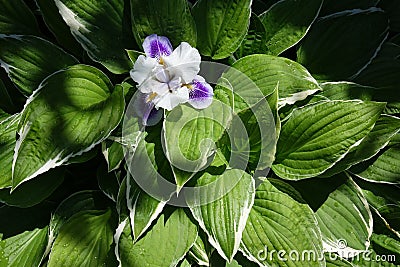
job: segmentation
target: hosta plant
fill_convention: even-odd
[[[0,266],[160,266],[231,266],[400,266],[400,255],[400,6],[397,0],[197,0],[0,0],[0,219]]]

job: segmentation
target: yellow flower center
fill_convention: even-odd
[[[152,101],[153,99],[154,101],[154,99],[157,95],[157,93],[153,92],[148,96],[147,100],[146,98],[146,103],[148,103]]]

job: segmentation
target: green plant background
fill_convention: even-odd
[[[194,0],[0,0],[0,185],[0,266],[228,266],[400,266],[400,55],[400,4],[398,0]],[[213,104],[209,109],[219,116],[228,129],[220,129],[209,120],[194,116],[192,125],[174,136],[174,123],[170,121],[140,130],[137,120],[131,123],[128,137],[122,128],[124,112],[137,87],[128,75],[137,57],[143,53],[142,42],[150,34],[167,35],[174,47],[185,41],[198,49],[203,59],[228,65],[244,74],[257,85],[273,114],[274,139],[267,145],[261,145],[262,132],[249,104],[239,96],[260,97],[235,72],[225,71],[214,89],[214,100],[229,106],[244,123],[249,135],[250,156],[245,171],[229,166],[231,148],[226,136],[232,117]],[[124,153],[131,148],[125,144],[143,134],[133,157],[150,157],[150,166],[143,166],[142,174],[150,177],[151,169],[155,169],[179,188],[186,184],[197,187],[236,176],[239,181],[227,195],[203,206],[174,207],[168,204],[168,199],[157,200],[142,190],[128,172]],[[199,158],[198,144],[204,139],[212,140],[216,152],[210,166],[200,173],[188,173],[171,166],[162,150],[161,137],[163,132],[168,153],[174,155],[176,142],[188,157]],[[276,253],[269,257],[259,257],[265,251],[312,251],[319,259],[281,260]],[[256,177],[257,171],[271,167],[267,177]],[[181,106],[182,114],[197,114],[192,108]],[[396,257],[376,262],[377,255],[392,255]],[[217,191],[209,191],[199,199],[212,198]],[[357,256],[368,250],[370,260]],[[215,129],[211,133],[198,126]],[[340,258],[344,251],[351,257]]]

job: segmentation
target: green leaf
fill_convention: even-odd
[[[135,183],[130,184],[134,187],[136,182],[145,192],[149,193],[154,200],[166,202],[166,201],[170,200],[172,194],[176,193],[176,187],[170,164],[165,155],[163,149],[164,144],[162,144],[161,136],[162,132],[162,122],[152,127],[147,128],[148,132],[144,132],[137,130],[140,126],[135,117],[128,117],[131,115],[126,115],[125,117],[123,133],[123,139],[127,146],[124,146],[125,158],[130,175],[134,178]],[[133,193],[137,190],[133,187],[132,189],[126,188]],[[133,205],[136,199],[129,199]],[[130,114],[128,109],[127,113]]]
[[[109,203],[105,201],[104,195],[99,191],[88,191],[81,191],[73,194],[61,202],[56,209],[52,211],[49,227],[49,238],[48,243],[46,248],[45,257],[49,254],[52,248],[54,240],[55,240],[59,233],[61,228],[71,217],[80,212],[105,209]]]
[[[19,34],[36,35],[40,35],[39,27],[33,13],[25,3],[24,1],[20,0],[15,0],[11,1],[7,0],[0,0],[0,7],[1,5],[0,14],[0,34]]]
[[[397,93],[397,89],[400,85],[399,81],[396,74],[400,71],[400,58],[399,60],[400,52],[400,42],[396,43],[389,41],[382,45],[375,58],[373,58],[370,64],[357,75],[354,79],[357,83],[376,87],[378,88],[376,97],[382,99],[387,102],[394,102],[392,101],[400,102],[399,97]]]
[[[287,105],[280,108],[278,113],[279,117],[283,122],[290,116],[293,111],[304,106],[317,103],[318,102],[330,100],[325,97],[321,95],[317,94],[314,95],[310,95],[308,96],[303,100],[298,101],[291,105]]]
[[[117,197],[116,205],[116,209],[118,213],[119,217],[119,223],[123,222],[123,221],[129,217],[129,211],[127,207],[126,190],[127,190],[126,185],[127,175],[121,182]]]
[[[275,139],[274,141],[276,142],[280,134],[281,128],[281,121],[278,110],[279,106],[278,107],[279,101],[279,85],[276,86],[274,93],[266,97],[266,99],[268,103],[273,114],[273,116],[275,124]],[[274,155],[276,152],[275,150]]]
[[[52,243],[57,236],[61,228],[73,215],[78,213],[84,211],[96,210],[105,208],[106,206],[104,202],[103,195],[98,191],[81,191],[71,195],[60,203],[56,210],[52,214],[49,226],[49,243]]]
[[[197,236],[197,229],[182,209],[177,209],[167,218],[163,213],[149,232],[137,242],[133,244],[129,222],[125,221],[122,225],[124,229],[117,243],[119,252],[120,262],[122,266],[141,267],[148,267],[152,266],[163,267],[169,267],[176,266],[189,250],[195,241]]]
[[[196,185],[197,187],[208,186],[206,190],[198,191],[188,202],[192,213],[202,229],[206,232],[209,238],[209,242],[215,247],[220,255],[226,260],[231,262],[239,247],[245,225],[252,205],[254,200],[255,186],[253,178],[248,174],[239,170],[232,169],[225,172],[219,176],[206,173],[198,179]],[[216,200],[217,196],[222,196]]]
[[[235,54],[236,57],[241,58],[248,55],[255,54],[262,54],[266,52],[267,48],[266,49],[267,34],[266,29],[260,18],[256,14],[252,13],[250,19],[250,23],[249,28],[247,34]]]
[[[164,123],[164,136],[166,155],[170,163],[175,167],[174,170],[175,179],[178,187],[182,187],[188,180],[187,176],[178,172],[180,170],[189,173],[189,178],[197,172],[207,165],[209,159],[213,156],[216,142],[221,138],[231,119],[232,115],[229,107],[218,101],[214,100],[208,108],[200,110],[184,105],[179,106],[168,113]]]
[[[135,62],[140,55],[145,55],[145,53],[134,50],[126,50],[126,52],[129,58],[132,62],[133,63]],[[130,84],[125,84],[128,85]]]
[[[369,182],[362,180],[358,180],[357,182],[363,190],[363,193],[369,204],[372,211],[376,213],[378,220],[374,221],[374,227],[384,226],[381,228],[387,228],[388,231],[383,233],[392,232],[396,236],[400,238],[400,232],[399,234],[400,226],[400,207],[399,188],[390,184],[378,184],[374,182]]]
[[[400,133],[399,133],[395,135],[391,138],[391,139],[389,143],[390,147],[391,146],[395,145],[400,144]]]
[[[385,106],[385,103],[354,101],[322,101],[294,110],[285,123],[282,128],[277,146],[276,160],[272,167],[274,171],[279,177],[287,179],[296,180],[314,177],[322,173],[331,167],[348,153],[354,147],[359,145],[362,140],[371,130],[382,111]]]
[[[369,63],[387,36],[388,32],[388,21],[384,13],[381,9],[373,8],[365,10],[349,10],[333,14],[319,19],[314,25],[303,41],[297,52],[297,58],[298,62],[305,66],[317,79],[326,80],[345,80],[350,77],[355,76]]]
[[[97,1],[95,5],[91,0],[76,1],[72,0],[55,0],[56,5],[65,22],[69,27],[72,34],[75,38],[82,46],[86,51],[91,59],[102,64],[112,72],[118,74],[128,72],[133,66],[126,54],[124,50],[130,46],[129,42],[133,42],[133,40],[125,40],[126,32],[128,30],[123,28],[124,23],[124,0],[109,0]]]
[[[396,229],[400,229],[398,227],[399,223],[398,222],[400,218],[399,215],[399,206],[395,207],[390,206],[392,207],[383,207],[386,211],[391,210],[389,211],[394,213],[390,215],[396,218],[392,219],[391,217],[389,222],[379,211],[371,207],[371,210],[375,212],[373,214],[374,218],[374,232],[377,233],[383,233],[394,238],[399,239],[400,237],[400,232]],[[396,228],[395,230],[393,227],[397,227]]]
[[[322,0],[284,0],[278,2],[272,6],[265,12],[260,15],[260,18],[266,29],[268,29],[266,37],[267,54],[274,55],[279,55],[284,51],[298,43],[306,34],[316,17],[317,17],[323,2]]]
[[[368,181],[384,183],[396,184],[400,184],[400,146],[398,145],[385,148],[382,152],[375,157],[365,162],[356,165],[349,169],[351,172],[359,177],[364,179]]]
[[[191,264],[185,259],[177,266],[182,267],[191,267]]]
[[[205,266],[216,267],[257,267],[258,265],[254,263],[247,260],[243,255],[238,253],[235,257],[230,263],[228,262],[224,259],[215,251],[211,256],[210,260],[210,264]]]
[[[259,102],[250,108],[240,111],[238,116],[245,129],[245,134],[235,134],[239,128],[235,117],[228,131],[231,140],[227,140],[223,138],[218,142],[219,150],[224,151],[226,158],[230,158],[230,163],[224,164],[227,166],[232,165],[233,161],[236,165],[240,165],[234,161],[242,161],[247,165],[248,172],[253,173],[255,177],[266,176],[275,158],[277,138],[278,138],[280,129],[280,120],[278,116],[278,85],[273,92],[273,93],[259,100]],[[239,160],[232,160],[232,154],[239,158]]]
[[[215,89],[215,97],[226,103],[221,97],[225,94],[233,94],[231,101],[236,100],[231,104],[236,113],[248,108],[257,103],[265,96],[272,94],[278,85],[279,90],[279,106],[283,106],[287,104],[292,104],[300,100],[304,99],[309,95],[321,90],[316,80],[310,75],[306,69],[299,64],[291,60],[285,58],[266,55],[250,55],[235,62],[222,76]]]
[[[159,215],[162,211],[167,201],[161,201],[152,197],[140,188],[129,174],[126,179],[127,191],[126,195],[127,207],[129,211],[130,222],[133,234],[134,241],[137,241],[149,228],[153,222]]]
[[[154,143],[145,144],[143,140],[139,144],[132,158],[128,162],[130,175],[126,179],[126,192],[125,196],[121,196],[121,207],[120,212],[124,217],[126,213],[125,210],[126,209],[131,219],[134,239],[136,240],[142,236],[163,209],[166,202],[170,199],[172,194],[176,192],[176,185],[164,179],[163,170],[171,173],[168,161],[164,158],[158,162],[158,155],[160,155],[154,148]]]
[[[168,37],[173,45],[173,46],[177,46],[182,42],[187,42],[194,46],[196,45],[196,28],[187,0],[130,0],[132,19],[132,25],[136,40],[138,44],[142,44],[144,39],[151,34],[156,34]]]
[[[46,247],[47,241],[47,228],[49,227],[45,227],[41,229],[37,228],[31,231],[26,231],[20,234],[8,238],[0,241],[0,267],[10,267],[33,266],[39,266]]]
[[[326,267],[353,267],[353,265],[351,263],[344,259],[342,259],[335,253],[325,253],[325,255]]]
[[[11,115],[6,112],[0,109],[0,122],[1,122],[6,119]]]
[[[246,129],[247,134],[244,138],[243,143],[249,145],[249,150],[248,169],[251,171],[261,171],[265,173],[258,176],[265,176],[269,170],[275,158],[277,139],[279,132],[280,122],[277,116],[278,88],[276,88],[275,92],[267,97],[271,105],[271,109],[266,108],[268,105],[267,100],[261,101],[250,109],[244,110],[238,114]],[[243,150],[248,149],[247,146],[243,146]],[[234,148],[240,150],[240,147]],[[274,117],[271,113],[275,113]]]
[[[389,42],[400,45],[400,33],[397,34],[390,39]],[[396,50],[397,52],[397,49]]]
[[[20,112],[23,108],[26,98],[21,92],[15,85],[8,76],[6,72],[3,68],[0,68],[0,98],[1,96],[0,105],[0,109],[10,114],[14,114]]]
[[[127,107],[123,121],[121,134],[121,138],[116,138],[113,140],[122,144],[124,148],[125,160],[128,161],[128,157],[133,156],[128,154],[128,152],[133,152],[127,148],[136,147],[140,141],[144,138],[143,126],[141,124],[141,119],[136,114],[134,102],[126,100]],[[124,93],[128,92],[129,95],[129,90],[127,87],[127,83],[120,84],[124,89]]]
[[[389,143],[390,139],[400,131],[400,120],[399,118],[387,115],[382,115],[376,122],[374,127],[354,150],[350,152],[334,166],[326,171],[322,176],[329,176],[333,174],[338,173],[349,168],[353,165],[365,160],[369,159],[375,155]]]
[[[384,256],[379,254],[373,249],[369,249],[367,253],[362,257],[358,257],[351,261],[353,267],[398,267],[399,265],[394,263],[396,257],[393,255],[385,255],[386,257],[382,257],[380,256]],[[384,259],[388,259],[393,262],[390,262]]]
[[[351,82],[341,81],[343,82],[327,82],[321,84],[322,92],[320,92],[320,95],[324,96],[331,100],[353,100],[357,99],[365,101],[369,101],[373,100],[373,96],[375,93],[375,88],[361,85]]]
[[[0,35],[0,47],[2,47],[0,54],[0,61],[1,65],[5,70],[10,78],[21,91],[24,95],[30,95],[33,91],[37,89],[39,85],[46,77],[55,72],[77,63],[77,60],[72,56],[68,54],[60,48],[49,42],[39,37],[19,35]]]
[[[277,139],[280,129],[280,121],[278,115],[278,85],[272,93],[264,97],[262,92],[257,87],[248,77],[236,70],[236,73],[244,79],[240,80],[235,78],[236,82],[247,79],[248,83],[246,88],[239,86],[234,88],[239,89],[235,93],[234,97],[224,101],[228,102],[235,99],[235,103],[227,105],[238,105],[235,109],[238,114],[234,116],[227,130],[217,144],[217,148],[214,159],[211,165],[216,167],[221,166],[228,166],[240,169],[246,168],[251,172],[255,172],[254,176],[265,176],[274,160]],[[223,87],[220,82],[216,98],[222,99],[221,94],[231,91],[227,87]],[[235,69],[231,69],[233,73]]]
[[[97,180],[99,187],[105,195],[113,201],[116,203],[120,185],[119,180],[120,172],[116,172],[116,171],[109,172],[107,171],[107,167],[105,165],[101,165],[97,170]]]
[[[400,250],[400,241],[390,237],[386,235],[381,234],[377,234],[373,233],[371,237],[371,240],[375,243],[384,248],[392,252],[399,254]]]
[[[193,259],[198,265],[205,266],[209,266],[210,264],[210,255],[212,251],[211,248],[214,249],[209,244],[207,240],[206,235],[202,235],[203,232],[199,232],[199,234],[195,242],[188,252],[187,256],[189,259]]]
[[[215,59],[222,59],[227,57],[237,50],[246,35],[250,20],[251,10],[251,0],[228,0],[226,1],[198,0],[192,10],[195,21],[197,26],[198,48],[201,54],[205,56],[209,56]]]
[[[124,153],[123,148],[121,144],[117,142],[109,140],[107,140],[102,143],[102,152],[106,160],[108,167],[108,172],[110,172],[115,170],[119,168],[124,158]]]
[[[400,32],[400,8],[397,1],[395,0],[380,0],[378,6],[385,10],[389,18],[389,23],[391,31],[398,32]]]
[[[137,91],[136,82],[135,82],[129,77],[130,78],[125,78],[125,80],[120,84],[119,85],[123,87],[125,100],[126,103],[130,103],[134,95]],[[120,142],[122,145],[122,143],[119,139],[119,137],[114,137],[114,139],[110,138],[108,139]],[[137,118],[136,116],[135,120],[137,124],[139,124],[138,122],[140,118]],[[127,52],[129,57],[133,56],[132,55],[131,56],[127,50]],[[122,134],[122,128],[120,132],[119,130],[118,133],[121,132]]]
[[[385,114],[392,114],[399,113],[400,103],[400,98],[397,89],[400,85],[399,79],[397,79],[397,74],[400,70],[400,44],[399,37],[394,37],[384,43],[369,65],[358,74],[354,79],[358,83],[370,86],[370,88],[361,86],[357,90],[357,85],[348,82],[330,83],[320,85],[327,91],[322,93],[331,99],[336,99],[339,97],[346,97],[341,99],[360,98],[364,100],[371,100],[383,102],[388,102],[387,106],[385,110]],[[344,88],[348,86],[350,88]],[[341,89],[338,87],[344,87]]]
[[[42,17],[46,25],[50,30],[57,40],[59,44],[60,44],[69,52],[73,53],[75,56],[80,57],[82,56],[84,52],[81,46],[75,39],[72,34],[68,25],[64,21],[61,15],[58,11],[58,9],[54,1],[44,0],[35,0],[36,4],[40,11]]]
[[[318,209],[315,214],[317,218],[319,227],[321,229],[323,242],[325,251],[338,253],[342,258],[350,258],[368,249],[372,232],[372,216],[367,202],[360,188],[349,178],[346,182],[331,193],[326,200]]]
[[[294,189],[280,181],[276,180],[268,180],[264,179],[262,183],[257,189],[253,207],[252,207],[243,235],[241,246],[241,250],[248,259],[257,263],[261,266],[325,266],[325,260],[320,260],[322,257],[322,247],[321,234],[314,214],[310,207],[302,201],[298,201],[292,197]],[[286,254],[278,254],[286,260],[285,261],[279,260],[277,251],[284,250]],[[308,251],[311,259],[302,256],[302,251]],[[291,253],[292,251],[297,251],[298,255]]]
[[[64,169],[55,169],[48,172],[38,176],[37,179],[31,180],[23,184],[15,190],[10,193],[10,189],[8,188],[0,190],[0,201],[10,206],[13,206],[25,208],[33,206],[41,202],[48,197],[61,185],[64,180]]]
[[[72,157],[65,163],[65,165],[74,164],[84,163],[92,159],[97,156],[98,151],[97,147],[96,147],[92,149],[79,155]]]
[[[39,174],[64,163],[70,158],[90,150],[108,137],[112,130],[116,128],[122,117],[124,109],[124,101],[122,87],[117,86],[114,90],[108,78],[96,68],[84,65],[77,65],[58,72],[50,76],[41,84],[40,89],[29,98],[22,114],[19,133],[21,138],[17,141],[13,164],[13,188],[25,181],[33,178]]]
[[[12,164],[14,152],[16,141],[16,137],[17,129],[20,117],[20,114],[13,115],[9,115],[5,113],[0,115],[0,167],[0,189],[12,186]]]
[[[52,248],[48,263],[48,267],[55,266],[59,267],[64,266],[105,266],[108,254],[111,248],[113,241],[113,224],[110,210],[105,211],[85,211],[77,213],[66,222],[61,228]]]
[[[14,113],[15,110],[16,112],[16,107],[15,107],[13,102],[14,102],[7,88],[4,84],[2,80],[0,78],[0,109],[1,109],[9,113]]]
[[[253,0],[252,3],[252,12],[256,13],[258,15],[264,12],[274,4],[280,0]]]
[[[387,184],[383,184],[369,183],[367,188],[365,188],[365,184],[363,182],[363,192],[370,205],[372,210],[378,215],[379,220],[376,221],[375,225],[380,225],[377,223],[381,222],[381,224],[396,236],[400,238],[400,199],[398,198],[399,192],[398,188]]]
[[[392,115],[400,114],[400,102],[396,102],[394,103],[388,103],[384,111],[385,114]]]
[[[367,9],[367,8],[375,6],[380,1],[376,0],[348,0],[344,1],[330,0],[324,0],[323,4],[321,9],[320,16],[323,15],[323,16],[335,13],[342,11],[354,9]]]
[[[226,263],[225,267],[241,267],[243,266],[239,264],[236,260],[232,260],[232,262],[230,263]]]

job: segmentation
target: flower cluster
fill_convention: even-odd
[[[201,58],[198,51],[187,43],[183,41],[174,51],[168,38],[154,34],[147,37],[143,42],[143,46],[146,56],[142,55],[138,57],[130,74],[132,79],[139,84],[137,86],[141,94],[143,123],[145,124],[154,111],[160,108],[171,110],[178,105],[187,102],[195,108],[200,109],[206,108],[211,104],[213,95],[213,90],[203,77],[199,76]]]

